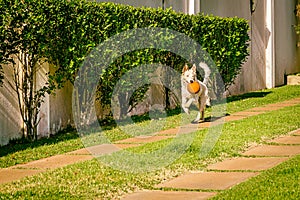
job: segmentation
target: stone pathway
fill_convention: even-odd
[[[151,191],[138,191],[134,193],[126,195],[123,199],[127,200],[142,199],[206,199],[216,195],[217,191],[227,189],[256,175],[263,170],[269,169],[273,167],[295,155],[300,154],[300,129],[291,133],[287,136],[278,138],[265,145],[261,145],[253,148],[243,153],[243,157],[230,159],[213,165],[208,166],[207,171],[203,172],[191,172],[169,181],[160,184],[156,186],[157,190]],[[13,166],[8,168],[0,169],[0,184],[9,182],[44,172],[48,170],[66,166],[71,164],[88,160],[95,157],[91,155],[100,155],[107,154],[131,147],[138,146],[148,143],[162,140],[174,137],[178,134],[185,134],[193,132],[197,130],[209,127],[216,123],[210,122],[206,122],[199,124],[190,124],[177,128],[162,131],[150,136],[140,136],[119,141],[114,144],[104,144],[84,149],[80,149],[72,152],[43,159]],[[300,98],[296,98],[291,100],[250,109],[232,114],[223,118],[224,122],[239,120],[264,113],[270,111],[278,110],[287,106],[292,106],[300,104]],[[215,191],[215,192],[194,192],[189,190],[196,190],[200,191],[202,190]],[[161,189],[170,190],[177,190],[175,191],[165,191]]]
[[[273,140],[269,141],[271,145],[263,145],[254,147],[243,153],[243,157],[231,158],[215,164],[209,165],[206,171],[192,172],[183,175],[155,186],[158,190],[150,191],[139,191],[135,193],[129,194],[122,199],[125,200],[156,199],[168,199],[168,198],[176,200],[189,199],[207,199],[217,195],[217,192],[228,189],[238,184],[247,180],[252,177],[257,176],[261,171],[270,169],[296,155],[300,154],[300,129],[299,129],[290,133],[286,136]],[[174,190],[181,194],[172,196],[170,190]],[[193,190],[202,191],[215,191],[213,192],[193,192]]]

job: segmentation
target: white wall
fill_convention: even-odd
[[[54,134],[55,133],[60,130],[65,128],[69,125],[73,125],[72,106],[72,99],[73,85],[69,82],[67,82],[63,88],[56,91],[55,95],[51,95],[50,98],[50,121],[49,123],[50,133]]]
[[[257,6],[255,11],[251,16],[250,7],[250,0],[201,0],[200,9],[201,7],[201,12],[226,17],[233,17],[235,16],[247,19],[251,28],[249,34],[251,38],[250,55],[247,62],[243,65],[242,72],[236,80],[235,85],[231,86],[229,90],[231,94],[245,93],[250,91],[257,90],[272,86],[284,85],[284,75],[300,71],[300,50],[296,47],[297,39],[293,27],[296,22],[296,18],[294,13],[296,2],[298,0],[274,0],[274,22],[274,32],[271,30],[267,30],[266,18],[267,2],[272,0],[257,0]],[[274,36],[274,62],[273,64],[274,70],[270,69],[267,70],[267,63],[269,64],[272,58],[270,56],[266,57],[266,50],[270,37],[268,36]],[[274,84],[270,83],[272,77],[274,77]]]
[[[38,137],[42,137],[47,136],[51,133],[55,133],[73,122],[72,117],[72,85],[68,82],[63,89],[57,91],[55,95],[46,95],[45,100],[42,104],[39,116],[41,120],[38,126]],[[8,143],[10,139],[18,138],[22,137],[21,130],[23,127],[23,123],[21,118],[17,96],[14,90],[9,86],[8,81],[12,81],[12,68],[6,65],[4,68],[5,78],[3,87],[0,87],[0,146]],[[46,82],[46,78],[45,74],[49,71],[49,64],[44,64],[42,68],[41,67],[36,76],[36,84],[37,88],[41,87]]]
[[[294,12],[297,0],[275,0],[275,17],[274,15],[275,21],[274,20],[275,30],[275,82],[276,86],[284,84],[284,75],[285,73],[289,74],[293,73],[300,72],[300,50],[297,46],[297,38],[293,27],[296,23],[296,17]]]
[[[229,94],[234,94],[243,93],[254,90],[265,88],[265,46],[265,4],[264,0],[259,0],[255,11],[251,15],[250,8],[250,0],[201,0],[200,7],[201,12],[208,15],[212,14],[217,16],[226,17],[238,17],[243,18],[249,21],[249,25],[251,29],[249,33],[251,39],[250,48],[250,55],[247,60],[243,65],[241,73],[237,78],[234,85],[229,88]]]
[[[7,82],[12,80],[12,74],[9,66],[4,66],[5,78],[3,87],[0,87],[0,145],[4,145],[8,143],[10,139],[17,138],[21,136],[21,132],[22,124],[21,116],[19,110],[17,97],[15,93],[11,88]]]

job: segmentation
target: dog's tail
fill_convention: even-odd
[[[207,64],[203,62],[200,62],[199,65],[204,71],[204,76],[203,83],[206,85],[208,83],[210,74],[211,74],[211,71]]]

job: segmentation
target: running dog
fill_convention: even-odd
[[[197,80],[197,71],[195,63],[190,70],[187,65],[184,66],[182,70],[181,81],[182,103],[182,107],[185,112],[185,113],[189,114],[189,108],[193,102],[194,102],[199,110],[199,111],[196,118],[195,119],[192,123],[199,123],[204,121],[204,113],[205,107],[210,105],[210,99],[208,95],[208,90],[206,85],[208,81],[211,71],[207,65],[207,64],[202,62],[198,65],[204,70],[204,74],[205,73],[203,82]],[[200,91],[194,94],[190,93],[187,88],[188,84],[191,83],[195,82],[195,81],[199,82],[200,86]]]

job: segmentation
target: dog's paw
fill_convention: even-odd
[[[190,123],[194,124],[197,124],[205,122],[205,120],[201,119],[199,120],[194,120]]]

